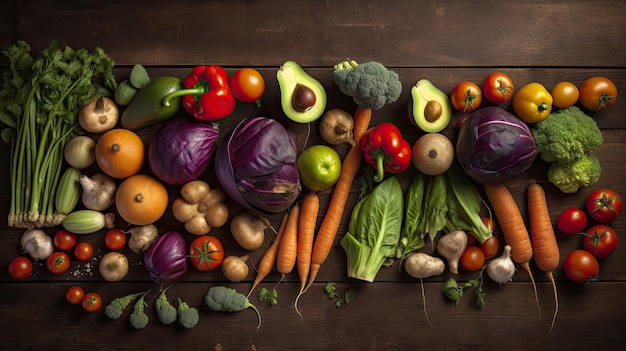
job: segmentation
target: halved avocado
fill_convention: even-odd
[[[319,81],[308,74],[294,61],[286,61],[277,72],[277,79],[279,84],[281,96],[281,104],[283,111],[287,117],[296,122],[303,123],[309,123],[321,117],[324,112],[327,101],[326,91]]]
[[[411,103],[409,106],[409,116],[412,124],[426,132],[438,132],[442,130],[447,126],[451,119],[452,111],[451,104],[448,96],[436,87],[428,79],[420,79],[411,89]]]

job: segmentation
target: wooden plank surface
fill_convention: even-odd
[[[421,134],[408,123],[409,86],[426,77],[447,94],[461,80],[480,82],[493,70],[504,70],[519,86],[535,80],[549,87],[564,79],[579,85],[590,76],[601,75],[612,78],[620,93],[626,90],[626,2],[549,1],[487,2],[440,1],[436,2],[370,1],[321,2],[317,1],[189,1],[183,2],[155,1],[148,4],[138,1],[8,1],[0,5],[0,45],[3,49],[20,39],[29,42],[37,53],[54,39],[73,48],[101,46],[116,62],[116,79],[126,79],[133,64],[145,64],[151,76],[168,75],[184,76],[195,64],[220,64],[231,70],[244,66],[257,67],[268,84],[261,110],[250,105],[240,106],[235,116],[223,122],[219,130],[224,136],[240,118],[258,115],[276,118],[296,134],[298,148],[321,141],[315,132],[307,142],[306,127],[287,120],[280,108],[276,70],[285,60],[296,60],[323,84],[328,94],[328,107],[354,111],[354,103],[340,92],[331,80],[332,65],[348,57],[361,61],[378,60],[398,72],[404,87],[400,100],[374,113],[374,123],[392,119],[412,141]],[[142,331],[133,331],[125,319],[110,322],[101,311],[90,315],[64,301],[65,290],[74,283],[101,294],[106,301],[133,292],[157,288],[149,279],[139,256],[124,248],[132,263],[128,278],[115,284],[102,280],[96,270],[97,260],[106,250],[100,233],[79,238],[96,246],[96,259],[87,263],[74,262],[68,274],[54,277],[38,262],[33,276],[24,281],[13,281],[5,271],[9,261],[20,253],[19,240],[22,230],[6,226],[10,196],[9,173],[9,144],[0,146],[0,312],[5,333],[0,336],[1,349],[38,349],[57,344],[63,351],[88,348],[93,350],[175,348],[229,350],[410,350],[420,348],[455,350],[500,349],[620,349],[626,342],[622,329],[626,321],[626,307],[621,298],[626,292],[626,246],[620,244],[615,254],[601,261],[600,280],[584,287],[567,281],[561,267],[555,272],[561,305],[554,330],[548,332],[554,302],[548,281],[533,264],[543,314],[539,318],[527,274],[519,272],[512,283],[502,286],[486,282],[487,306],[482,310],[476,308],[470,291],[457,306],[446,301],[440,292],[441,283],[450,276],[464,282],[473,277],[471,272],[425,279],[426,308],[434,329],[426,323],[419,282],[398,270],[398,263],[381,271],[373,284],[346,278],[346,256],[337,241],[315,284],[300,301],[303,321],[292,308],[298,285],[295,273],[278,285],[279,305],[269,307],[250,297],[261,310],[264,325],[256,332],[256,316],[250,309],[233,315],[210,312],[202,303],[208,287],[224,283],[244,293],[249,290],[252,274],[241,284],[228,283],[220,272],[191,272],[171,290],[171,296],[180,296],[201,309],[200,324],[192,330],[160,325],[150,305],[151,324]],[[625,100],[621,98],[608,110],[593,114],[606,140],[595,154],[602,164],[602,177],[595,187],[564,195],[546,181],[547,164],[538,160],[529,170],[507,183],[526,217],[525,188],[534,180],[546,187],[553,223],[562,209],[582,206],[587,193],[602,186],[623,192],[626,149]],[[338,290],[356,289],[356,303],[336,308],[322,290],[327,281],[337,282]],[[245,254],[223,227],[211,232],[221,238],[228,253]],[[558,236],[562,259],[580,244],[579,237]],[[182,228],[169,211],[156,223],[161,232]],[[626,216],[619,217],[612,225],[622,238],[626,230]],[[262,285],[271,289],[280,279],[280,274],[273,272]],[[415,169],[398,176],[406,190]],[[139,131],[147,144],[158,126]],[[322,209],[329,203],[330,190],[320,193]],[[455,141],[456,129],[452,123],[443,133]],[[359,188],[354,185],[348,208],[354,205]],[[345,213],[339,233],[344,233],[350,216]],[[180,188],[168,187],[171,202]],[[211,170],[205,177],[212,184],[217,183]],[[257,263],[263,250],[250,253]],[[1,57],[0,71],[6,70],[6,58]],[[348,146],[338,146],[337,151],[344,156]],[[232,202],[231,214],[243,210]],[[280,215],[269,218],[277,226]]]

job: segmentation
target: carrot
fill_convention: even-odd
[[[560,254],[550,215],[545,192],[542,186],[536,183],[532,183],[527,190],[528,203],[529,223],[530,231],[535,263],[539,269],[546,273],[552,285],[554,294],[555,304],[555,310],[550,328],[552,331],[558,310],[558,298],[556,284],[553,275],[553,271],[559,266]]]
[[[297,251],[297,269],[301,283],[300,290],[295,300],[294,307],[297,313],[302,317],[301,313],[298,311],[297,304],[300,296],[304,293],[308,275],[310,270],[312,250],[317,220],[317,216],[319,211],[319,196],[315,193],[311,193],[304,196],[301,205],[299,221]]]
[[[259,263],[259,267],[257,270],[257,274],[254,281],[252,286],[247,296],[248,298],[253,291],[260,283],[271,271],[276,261],[278,250],[279,245],[281,241],[286,225],[288,218],[288,213],[285,213],[282,218],[276,235],[273,242],[268,248],[262,257]]]
[[[511,256],[514,262],[518,263],[528,274],[531,280],[533,287],[537,306],[539,310],[539,316],[541,313],[536,286],[529,263],[533,255],[533,251],[530,237],[520,210],[509,190],[504,183],[491,183],[483,185],[486,194],[495,214],[506,242],[511,248]]]
[[[276,261],[277,269],[282,275],[283,280],[286,274],[290,273],[295,265],[297,253],[298,223],[300,212],[300,204],[294,204],[289,211],[289,215],[283,236],[278,249],[278,253]]]
[[[342,162],[342,167],[340,177],[334,187],[330,202],[321,224],[315,240],[312,253],[311,264],[308,283],[305,291],[313,284],[321,266],[324,263],[330,252],[336,235],[339,228],[347,200],[355,177],[360,167],[362,157],[362,153],[359,144],[362,137],[369,127],[373,110],[357,107],[354,116],[353,138],[355,142]]]

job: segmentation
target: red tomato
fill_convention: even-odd
[[[621,195],[614,191],[609,189],[598,189],[589,194],[586,200],[585,206],[587,211],[592,218],[598,222],[603,223],[608,223],[614,220],[622,211],[622,200]]]
[[[587,217],[585,213],[582,209],[573,207],[564,210],[560,214],[557,220],[557,225],[559,229],[562,233],[567,235],[571,235],[579,233],[583,231],[587,224]]]
[[[488,75],[483,84],[482,88],[484,97],[489,101],[495,104],[500,104],[505,102],[512,98],[515,90],[513,81],[509,76],[502,72],[494,72]]]
[[[116,251],[122,249],[125,245],[127,240],[126,233],[121,230],[117,229],[110,229],[105,235],[105,245],[111,250]]]
[[[66,293],[66,298],[69,303],[74,304],[80,304],[82,301],[84,297],[84,290],[80,287],[76,285],[69,287]]]
[[[242,68],[235,72],[230,81],[231,89],[237,99],[244,102],[252,102],[261,98],[265,90],[265,82],[261,74],[257,70],[250,68]]]
[[[99,310],[102,305],[102,301],[101,297],[98,293],[92,292],[85,294],[81,302],[81,304],[84,310],[88,312],[94,312],[98,310]]]
[[[482,268],[485,262],[485,256],[483,252],[479,247],[472,245],[466,247],[460,258],[459,262],[462,268],[467,271],[472,272],[477,271]]]
[[[605,258],[612,254],[616,250],[618,243],[618,236],[614,229],[604,224],[598,224],[589,228],[583,238],[583,248],[594,255],[595,257],[600,259]]]
[[[14,279],[24,279],[31,275],[33,267],[31,260],[26,257],[22,256],[17,256],[10,261],[8,269],[10,276]]]
[[[76,258],[81,261],[86,261],[93,257],[93,246],[90,244],[86,242],[82,242],[77,245],[76,246],[74,251],[75,255]]]
[[[615,103],[617,99],[617,89],[614,83],[609,78],[597,76],[590,78],[581,85],[579,93],[580,95],[579,99],[583,107],[591,111],[598,111],[606,109]]]
[[[59,250],[66,251],[72,249],[76,243],[76,234],[70,232],[64,229],[59,229],[54,236],[54,244]]]
[[[599,264],[595,256],[585,250],[579,249],[570,252],[563,262],[563,269],[567,277],[572,281],[578,283],[586,283],[597,277],[599,273]]]
[[[498,236],[492,235],[491,237],[484,242],[480,244],[479,243],[479,247],[483,252],[486,260],[490,258],[495,257],[499,250],[499,241],[497,237]]]
[[[454,108],[461,112],[472,112],[476,111],[479,107],[482,101],[482,92],[479,86],[472,82],[468,81],[464,81],[457,84],[452,91],[450,97],[450,101]]]
[[[224,257],[224,252],[222,244],[217,238],[209,235],[202,235],[193,240],[189,248],[189,256],[191,264],[193,267],[200,271],[210,271],[220,266]]]
[[[466,232],[467,240],[467,245],[474,245],[476,242],[476,237],[472,234],[470,232]]]
[[[62,252],[53,252],[47,259],[46,264],[47,268],[51,273],[56,274],[63,274],[69,269],[70,265],[70,261],[69,257],[66,253]]]

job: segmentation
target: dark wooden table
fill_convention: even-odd
[[[247,66],[257,68],[265,77],[267,88],[260,111],[249,105],[238,110],[238,117],[260,115],[275,118],[297,133],[300,150],[303,146],[305,126],[289,122],[280,110],[276,70],[285,60],[295,60],[323,84],[328,94],[328,107],[353,111],[356,105],[331,82],[331,66],[347,58],[378,61],[398,72],[404,85],[400,100],[374,113],[374,120],[392,119],[415,139],[420,132],[411,128],[406,115],[410,85],[425,77],[447,93],[462,79],[481,83],[488,74],[499,69],[510,75],[519,87],[534,80],[550,88],[564,79],[579,85],[590,76],[601,75],[614,80],[621,95],[626,89],[626,1],[518,1],[514,2],[418,1],[177,1],[4,1],[0,6],[0,45],[3,49],[22,39],[30,43],[37,54],[56,37],[61,45],[91,49],[99,45],[116,61],[116,78],[125,79],[134,64],[144,64],[152,77],[168,74],[182,76],[197,64],[218,64],[230,69]],[[397,263],[381,271],[373,284],[346,278],[345,254],[337,241],[314,286],[299,300],[303,321],[291,307],[298,290],[297,275],[290,275],[278,286],[279,304],[270,307],[251,297],[263,315],[263,326],[256,332],[256,316],[251,310],[236,314],[211,313],[203,304],[203,298],[210,285],[225,284],[245,293],[249,290],[253,273],[243,283],[228,283],[220,272],[203,273],[191,272],[170,290],[170,297],[181,297],[201,310],[200,324],[192,330],[160,325],[150,304],[151,323],[142,331],[133,331],[125,318],[110,322],[101,311],[89,314],[65,302],[65,290],[73,284],[101,294],[105,302],[122,295],[154,288],[148,300],[153,301],[157,286],[150,281],[139,256],[124,248],[132,263],[129,275],[122,282],[105,282],[94,267],[106,251],[101,232],[80,237],[96,246],[96,260],[90,264],[74,262],[68,274],[53,276],[38,262],[32,276],[22,281],[13,281],[7,274],[8,261],[20,253],[19,241],[23,230],[8,227],[9,181],[9,145],[0,145],[0,253],[0,349],[105,349],[323,350],[506,349],[622,349],[625,343],[626,307],[626,247],[621,242],[615,254],[601,261],[600,279],[586,286],[569,282],[560,267],[555,271],[561,307],[553,331],[547,332],[554,307],[551,286],[533,264],[543,313],[539,318],[527,274],[516,274],[513,282],[502,287],[490,281],[486,282],[486,308],[478,310],[469,294],[456,306],[444,299],[439,288],[449,274],[425,280],[426,304],[434,329],[425,321],[419,283],[400,271]],[[626,105],[622,96],[610,109],[593,114],[606,140],[595,154],[603,166],[599,183],[574,194],[563,194],[546,182],[547,165],[540,160],[528,171],[508,183],[521,209],[525,208],[525,190],[531,178],[545,186],[553,220],[566,207],[582,206],[586,195],[595,188],[610,188],[623,192],[626,149]],[[325,296],[324,283],[336,281],[338,290],[355,289],[358,296],[353,304],[338,308]],[[223,227],[212,232],[223,240],[227,254],[245,254]],[[558,236],[561,258],[580,245],[580,238]],[[161,232],[182,228],[169,211],[156,224]],[[358,191],[355,184],[340,232],[344,234]],[[612,223],[622,239],[626,229],[625,215]],[[274,271],[261,286],[272,288],[281,277]],[[330,199],[330,190],[320,193],[323,210]],[[453,139],[457,132],[452,123],[444,132]],[[461,272],[458,281],[470,280],[474,274]],[[413,169],[400,177],[406,187]],[[251,253],[256,264],[262,253],[262,249]],[[141,135],[149,139],[154,129],[146,129]],[[321,141],[314,132],[308,144]],[[336,149],[343,157],[348,146],[341,146]],[[203,178],[214,184],[212,171]],[[0,59],[1,70],[6,70],[6,58]],[[180,189],[169,187],[172,199]],[[269,218],[277,226],[279,215]],[[232,213],[242,210],[233,204]],[[222,132],[233,126],[225,123]]]

